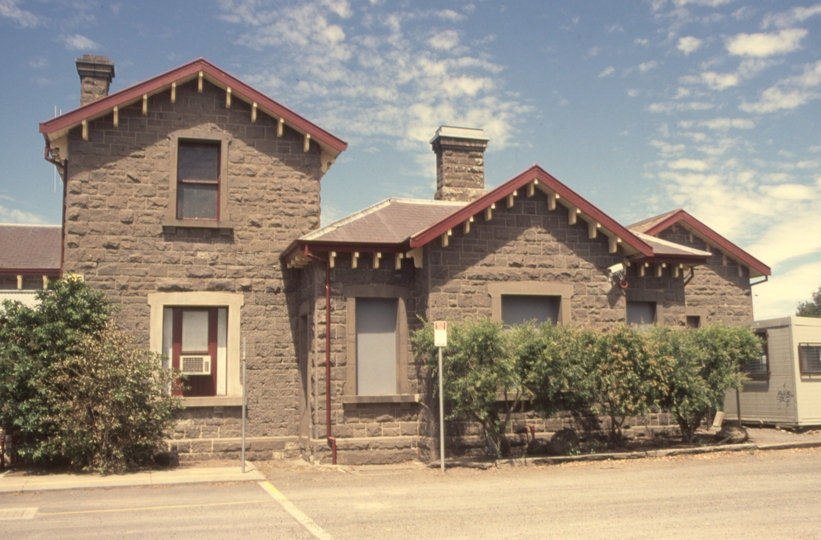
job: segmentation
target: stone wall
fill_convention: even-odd
[[[700,315],[702,324],[707,323],[739,324],[753,322],[753,309],[749,269],[729,257],[720,250],[709,245],[696,235],[677,225],[674,225],[658,234],[659,238],[697,249],[712,252],[713,256],[707,260],[707,264],[694,268],[694,278],[685,286],[688,314]]]
[[[70,131],[65,233],[65,272],[81,273],[92,287],[105,291],[111,300],[123,306],[117,320],[144,348],[149,345],[149,307],[145,296],[156,291],[228,291],[242,294],[241,333],[247,340],[248,388],[248,436],[259,439],[289,437],[296,441],[298,378],[293,334],[299,297],[288,293],[298,291],[299,270],[282,269],[277,256],[293,239],[319,226],[320,172],[319,146],[313,142],[308,153],[303,152],[303,136],[286,127],[283,137],[277,137],[277,121],[263,114],[252,124],[250,106],[237,98],[227,110],[223,91],[206,82],[202,93],[198,93],[196,81],[178,85],[175,105],[171,103],[169,91],[148,99],[148,114],[143,117],[140,103],[120,109],[118,127],[113,127],[111,114],[89,122],[89,141],[82,140],[80,127]],[[167,208],[175,204],[170,195],[171,135],[179,130],[196,128],[231,137],[228,153],[227,206],[231,229],[163,227]],[[239,407],[226,407],[220,418],[212,409],[192,409],[181,421],[186,427],[185,440],[199,440],[198,449],[207,447],[202,441],[234,437],[234,430],[213,430],[213,422],[223,423],[239,414]]]

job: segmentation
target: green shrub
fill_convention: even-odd
[[[498,457],[509,455],[510,447],[505,434],[513,411],[521,400],[521,386],[515,358],[510,352],[509,336],[503,329],[502,324],[485,319],[470,320],[448,325],[448,345],[443,351],[443,380],[444,396],[451,408],[449,417],[474,421],[480,424],[484,434],[494,443]],[[438,380],[438,349],[434,346],[432,325],[429,321],[424,327],[413,333],[412,340],[416,354],[426,359],[435,381]],[[438,383],[435,392],[438,396]]]
[[[719,325],[711,325],[685,332],[666,328],[655,328],[649,337],[654,355],[671,364],[674,368],[669,381],[669,391],[660,404],[675,416],[684,442],[692,442],[695,433],[702,421],[711,410],[722,410],[728,390],[741,388],[746,377],[743,370],[744,365],[748,360],[761,355],[761,344],[754,331],[746,327],[734,327]]]
[[[561,411],[578,411],[588,407],[591,400],[588,372],[594,363],[594,356],[597,350],[598,334],[592,330],[575,327],[563,327],[547,323],[537,326],[526,324],[512,328],[513,354],[521,371],[521,378],[536,411],[545,418]]]
[[[593,360],[589,374],[593,412],[606,415],[610,420],[610,435],[612,444],[619,444],[622,439],[622,427],[627,417],[644,414],[652,407],[658,406],[668,391],[669,379],[672,369],[668,361],[654,356],[643,333],[627,325],[620,325],[611,331],[599,334],[596,351],[592,356]]]
[[[162,369],[158,356],[132,347],[131,340],[118,330],[110,318],[113,308],[103,294],[90,288],[81,281],[67,279],[53,283],[52,290],[38,292],[39,306],[30,309],[18,303],[4,303],[0,326],[0,423],[14,429],[16,450],[24,460],[40,463],[67,463],[76,468],[94,469],[103,472],[117,472],[146,462],[170,425],[172,414],[179,406],[179,400],[163,394],[175,375]]]

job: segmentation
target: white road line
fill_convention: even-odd
[[[263,481],[258,484],[273,498],[297,521],[302,525],[317,538],[321,540],[334,540],[333,537],[316,524],[313,520],[301,511],[292,503],[268,481]]]

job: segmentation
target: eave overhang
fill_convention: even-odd
[[[161,93],[170,91],[178,85],[200,78],[226,91],[226,103],[230,104],[231,99],[239,99],[252,106],[252,118],[261,113],[271,116],[306,137],[306,145],[311,141],[317,141],[323,153],[323,169],[347,148],[347,143],[282,105],[202,58],[191,62],[63,114],[48,121],[40,123],[39,131],[44,135],[48,149],[52,143],[66,137],[70,130],[101,117],[115,113],[115,109],[123,108]],[[62,161],[67,157],[64,152],[59,156]]]
[[[771,276],[771,268],[757,259],[741,248],[737,246],[682,209],[677,209],[662,220],[643,232],[654,237],[673,225],[679,225],[700,238],[710,245],[721,250],[748,268],[751,278]]]

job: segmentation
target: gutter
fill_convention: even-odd
[[[330,365],[331,357],[330,349],[331,343],[331,316],[330,293],[330,260],[318,257],[309,252],[308,247],[304,247],[304,255],[312,259],[325,264],[325,337],[325,383],[326,405],[326,438],[331,447],[332,455],[332,464],[337,465],[337,443],[335,437],[332,436],[331,419],[331,369]]]

